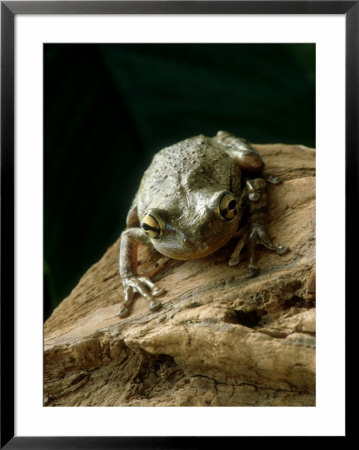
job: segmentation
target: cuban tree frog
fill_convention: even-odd
[[[119,269],[124,291],[124,301],[118,313],[121,318],[128,315],[133,296],[136,292],[148,299],[150,311],[157,311],[162,304],[154,298],[165,292],[147,277],[136,275],[137,247],[139,243],[150,246],[166,257],[182,260],[197,259],[211,254],[222,247],[232,238],[237,238],[238,242],[228,264],[233,265],[238,264],[241,250],[245,244],[249,252],[249,276],[257,275],[259,269],[254,263],[256,245],[260,244],[283,255],[289,248],[273,242],[266,229],[267,181],[277,184],[279,180],[272,177],[266,180],[260,177],[264,164],[260,155],[246,140],[238,138],[224,131],[220,131],[212,138],[201,135],[187,139],[174,145],[165,148],[155,155],[151,164],[145,172],[127,217],[127,227],[121,235]]]

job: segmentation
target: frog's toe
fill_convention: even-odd
[[[134,292],[134,291],[133,287],[125,285],[124,288],[124,305],[127,307],[131,304]]]
[[[234,266],[238,265],[240,261],[239,257],[233,257],[232,255],[231,259],[230,259],[228,264],[230,265],[228,266]]]
[[[266,177],[265,176],[265,180],[270,183],[276,185],[276,184],[280,184],[282,180],[281,179],[280,177],[272,176],[274,175],[270,175]]]
[[[122,305],[120,309],[116,314],[118,316],[122,318],[127,317],[129,314],[129,308],[125,307],[127,306]]]
[[[277,248],[277,253],[278,255],[282,255],[286,254],[289,250],[289,247],[285,245],[279,245],[278,243]]]
[[[255,202],[259,200],[260,198],[260,194],[256,192],[250,192],[248,196],[249,200]]]
[[[160,287],[159,287],[154,283],[147,277],[140,277],[139,280],[145,286],[149,289],[152,296],[158,296],[162,295],[165,291],[166,290]]]
[[[150,300],[149,306],[149,310],[152,312],[158,311],[162,306],[162,304],[156,300],[152,300],[151,302]]]
[[[162,295],[165,291],[165,289],[157,286],[155,285],[152,289],[152,295],[154,296],[158,296]]]

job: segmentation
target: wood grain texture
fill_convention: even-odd
[[[266,162],[265,173],[281,177],[283,183],[269,186],[269,230],[275,240],[291,249],[282,257],[259,246],[257,262],[262,272],[255,278],[247,279],[247,256],[245,250],[238,266],[230,267],[227,263],[236,243],[232,241],[212,256],[192,261],[169,261],[153,271],[157,256],[144,247],[139,248],[139,273],[146,274],[156,272],[151,279],[167,291],[159,300],[164,304],[160,311],[150,314],[146,299],[136,296],[129,318],[121,319],[116,316],[123,293],[118,270],[119,239],[108,249],[102,258],[87,271],[71,294],[61,303],[46,322],[44,330],[44,404],[50,406],[271,406],[315,406],[315,150],[299,145],[270,144],[256,146]]]

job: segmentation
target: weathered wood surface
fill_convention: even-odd
[[[228,260],[235,243],[231,242],[213,255],[196,261],[169,261],[151,278],[167,291],[160,299],[163,304],[161,311],[150,313],[145,299],[137,296],[129,317],[121,319],[115,315],[123,295],[118,269],[119,240],[110,247],[100,261],[88,270],[73,291],[58,307],[46,322],[44,332],[44,405],[89,406],[223,406],[315,405],[315,151],[306,147],[272,144],[256,146],[266,161],[266,173],[281,176],[283,183],[270,186],[269,231],[278,242],[289,246],[290,252],[282,257],[262,247],[258,248],[258,264],[262,271],[256,278],[246,279],[247,268],[246,251],[237,267],[229,267]],[[149,273],[154,264],[155,256],[142,246],[139,253],[139,273]]]

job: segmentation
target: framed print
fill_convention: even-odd
[[[213,442],[233,442],[244,437],[347,436],[345,390],[345,293],[351,292],[348,237],[355,235],[357,220],[349,215],[357,201],[358,101],[358,2],[224,1],[199,1],[27,2],[3,1],[1,7],[1,448],[198,448]]]

